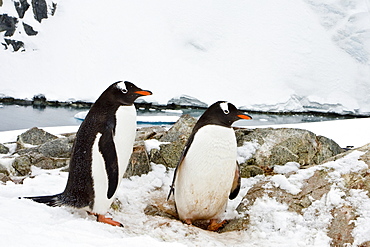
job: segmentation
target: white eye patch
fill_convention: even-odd
[[[124,82],[120,82],[116,84],[118,89],[120,89],[123,93],[127,93],[128,91]]]
[[[219,104],[221,105],[220,106],[223,111],[225,114],[229,114],[230,112],[228,106],[228,102],[223,102]]]

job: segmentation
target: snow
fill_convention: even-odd
[[[362,114],[370,114],[370,28],[369,0],[335,0],[327,2],[312,0],[291,1],[255,0],[246,2],[241,0],[231,2],[225,1],[187,1],[180,3],[167,0],[154,1],[140,0],[135,2],[114,0],[107,4],[92,4],[88,1],[58,0],[55,15],[39,23],[33,19],[32,11],[28,11],[22,21],[34,27],[39,33],[35,36],[26,36],[20,24],[13,38],[25,41],[27,51],[14,53],[9,50],[1,50],[0,95],[29,99],[42,92],[49,100],[67,101],[72,100],[94,101],[108,85],[119,80],[129,80],[141,87],[153,91],[153,95],[142,100],[166,105],[169,100],[192,97],[209,105],[219,100],[225,100],[245,109],[280,111],[317,111]],[[17,16],[12,0],[4,0],[0,12]]]
[[[270,111],[311,111],[363,114],[370,114],[370,0],[331,0],[324,3],[318,0],[282,1],[263,0],[241,1],[194,1],[145,0],[131,1],[113,0],[106,4],[92,4],[88,1],[58,0],[56,15],[39,23],[33,17],[32,11],[28,11],[23,20],[40,33],[35,36],[27,36],[19,27],[14,37],[25,42],[27,51],[14,53],[9,50],[0,50],[0,96],[30,99],[35,95],[44,94],[48,100],[72,101],[77,100],[93,102],[111,84],[119,80],[131,81],[141,88],[151,90],[154,94],[142,100],[165,105],[169,100],[211,104],[220,100],[228,101],[243,109]],[[159,164],[153,164],[150,174],[123,180],[117,195],[122,204],[118,212],[112,209],[109,213],[126,227],[120,228],[98,223],[83,211],[64,207],[53,208],[17,197],[58,193],[64,190],[68,174],[58,170],[43,170],[32,167],[32,177],[25,178],[22,185],[9,182],[0,185],[0,239],[9,246],[80,246],[150,246],[330,246],[330,239],[326,234],[332,218],[331,212],[335,206],[349,205],[355,208],[358,215],[353,232],[354,246],[370,240],[370,198],[364,190],[350,190],[350,195],[343,199],[341,175],[366,169],[364,162],[358,160],[362,152],[354,152],[344,158],[304,170],[297,170],[295,165],[289,163],[277,170],[278,175],[270,177],[259,176],[242,180],[241,192],[235,200],[229,202],[226,214],[227,218],[240,217],[235,210],[248,190],[259,181],[269,180],[268,186],[278,187],[292,194],[299,193],[304,180],[312,176],[317,169],[328,169],[333,186],[328,194],[317,200],[300,215],[288,210],[288,206],[266,196],[258,199],[249,210],[250,226],[246,231],[217,234],[186,225],[178,221],[144,214],[146,205],[165,201],[174,171]],[[276,128],[281,127],[306,129],[334,140],[342,147],[351,146],[360,147],[370,141],[370,118],[311,123],[264,126]],[[15,137],[26,130],[0,132],[0,142],[14,150]],[[238,151],[238,162],[245,161],[258,147],[256,143],[245,143]],[[77,131],[78,126],[42,128],[55,135]],[[13,1],[4,0],[0,12],[16,16]],[[13,159],[0,154],[0,164],[9,167]],[[161,143],[145,141],[147,149],[158,148]],[[159,121],[152,116],[144,121]],[[235,126],[243,125],[240,120]]]
[[[179,221],[157,216],[148,216],[143,212],[147,205],[162,203],[167,208],[166,199],[174,170],[167,170],[162,164],[153,164],[150,174],[123,179],[117,195],[121,205],[117,211],[112,209],[108,212],[114,219],[123,223],[125,227],[120,228],[96,222],[95,217],[87,215],[84,211],[65,207],[53,208],[17,197],[60,193],[64,188],[68,174],[57,169],[53,170],[43,170],[32,166],[32,176],[25,178],[22,185],[9,182],[0,185],[0,238],[14,246],[49,246],[51,241],[55,246],[99,246],[103,245],[156,246],[276,246],[330,246],[330,239],[326,234],[332,218],[331,212],[333,208],[348,205],[355,207],[359,216],[355,221],[353,234],[355,245],[369,240],[370,199],[364,190],[351,190],[350,195],[343,199],[343,183],[341,175],[353,172],[367,171],[367,165],[358,159],[364,152],[355,151],[343,158],[317,166],[298,170],[296,164],[291,162],[274,170],[280,174],[273,176],[258,176],[242,180],[241,191],[235,200],[229,201],[225,217],[229,219],[242,216],[237,214],[236,209],[243,197],[253,185],[261,181],[268,181],[266,188],[278,187],[293,195],[299,193],[305,180],[312,176],[317,169],[326,169],[333,185],[328,194],[315,201],[301,215],[288,210],[288,206],[266,196],[257,199],[247,212],[250,218],[249,228],[245,231],[218,234],[183,224]],[[258,148],[258,144],[245,142],[238,152],[238,161],[248,157]],[[15,141],[17,135],[23,131],[12,131],[0,132],[0,143]],[[49,127],[44,130],[56,135],[76,131],[77,127]],[[344,127],[348,122],[355,128],[367,126],[368,119],[356,119],[356,121],[341,120]],[[157,141],[145,141],[147,149],[158,148],[161,143]],[[10,165],[12,161],[4,155],[0,157],[0,164]],[[323,132],[327,131],[328,125],[323,122],[316,125]],[[336,131],[339,140],[344,132]],[[353,140],[362,139],[357,137],[353,136]]]

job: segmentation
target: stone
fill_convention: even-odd
[[[171,142],[176,141],[180,139],[185,139],[187,140],[191,133],[193,128],[195,125],[197,121],[197,119],[187,114],[183,114],[178,120],[159,140],[162,142]]]
[[[149,139],[159,139],[166,133],[166,129],[164,127],[160,126],[154,126],[152,127],[143,127],[138,129],[136,133],[136,136],[135,141],[141,141]]]
[[[257,166],[253,165],[247,165],[240,168],[240,176],[244,178],[248,178],[253,177],[258,175],[262,175],[264,174],[264,170]]]
[[[275,165],[283,165],[289,162],[296,162],[302,166],[315,165],[319,164],[324,160],[343,152],[339,145],[332,140],[322,136],[317,136],[313,133],[309,131],[300,129],[282,128],[277,129],[269,128],[261,128],[253,130],[245,129],[236,129],[237,145],[242,146],[246,142],[251,142],[256,141],[260,146],[252,157],[245,164],[241,164],[242,167],[248,165],[254,165],[259,167],[266,171],[272,170]]]
[[[9,152],[9,148],[8,148],[2,144],[0,142],[0,154],[7,154]]]
[[[64,138],[60,138],[50,141],[47,142],[39,146],[37,150],[39,152],[43,155],[47,157],[70,158],[69,157],[71,156],[72,148],[74,143],[75,137],[75,135],[74,135]]]
[[[16,28],[16,23],[17,25],[18,21],[16,17],[9,16],[8,14],[0,14],[0,32],[6,31],[5,32],[4,36],[8,37],[12,36],[15,32]]]
[[[41,23],[42,19],[46,19],[48,18],[47,11],[47,5],[45,0],[32,0],[32,5],[34,16],[34,17],[37,21]]]
[[[162,164],[167,167],[170,168],[174,168],[176,167],[186,143],[186,139],[179,139],[179,140],[172,142],[168,144],[161,144],[160,146],[160,150],[154,149],[151,150],[150,155],[150,162],[152,162],[158,164]]]
[[[146,151],[144,143],[142,143],[139,145],[134,146],[132,155],[131,156],[128,166],[125,173],[124,177],[139,176],[149,173],[151,169],[148,155]]]
[[[350,245],[353,243],[354,239],[352,235],[352,232],[355,226],[355,222],[356,216],[354,212],[355,209],[350,206],[344,206],[340,207],[335,207],[331,213],[333,216],[327,235],[332,239],[331,246],[346,246],[346,244]]]
[[[22,48],[24,48],[24,42],[16,40],[10,39],[8,39],[4,38],[5,43],[6,44],[2,43],[5,47],[5,49],[9,49],[10,45],[13,49],[13,51],[18,51]],[[24,51],[24,49],[21,50]]]
[[[30,157],[27,155],[22,156],[16,157],[12,165],[13,170],[14,168],[15,174],[13,175],[20,176],[26,176],[30,174],[31,172],[31,165],[32,165]]]
[[[23,24],[22,22],[25,31],[28,36],[34,36],[38,34],[38,32],[33,29],[33,27],[23,22]]]
[[[19,17],[19,18],[23,18],[27,10],[29,9],[30,5],[27,1],[28,0],[21,0],[19,1],[14,1],[14,4]]]
[[[0,164],[0,174],[9,175],[9,171],[8,170],[4,165]]]
[[[152,149],[149,156],[151,162],[158,164],[162,164],[167,167],[172,168],[176,167],[186,143],[197,121],[197,119],[187,114],[183,114],[178,120],[170,129],[159,138],[159,142],[170,142],[167,144],[160,144],[160,150]]]
[[[30,129],[18,136],[17,141],[18,143],[22,145],[23,144],[40,145],[47,142],[59,138],[43,130],[36,127]]]

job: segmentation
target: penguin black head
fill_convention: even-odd
[[[132,105],[137,98],[141,96],[145,96],[153,94],[152,93],[152,92],[147,90],[143,90],[132,83],[127,81],[123,82],[122,81],[118,81],[110,86],[103,94],[105,94],[106,100],[107,98],[110,102],[117,103],[120,105]]]
[[[207,124],[211,124],[218,125],[226,127],[231,127],[232,124],[236,121],[242,119],[244,119],[249,120],[253,118],[245,114],[240,111],[232,104],[228,102],[224,101],[218,101],[210,106],[203,114],[200,118],[197,123],[197,126],[199,122],[199,124],[198,128]]]

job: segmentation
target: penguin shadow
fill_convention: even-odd
[[[183,224],[187,226],[191,226],[199,228],[203,230],[208,231],[208,227],[210,223],[210,220],[197,220],[192,222],[192,225],[188,225],[184,222],[180,220],[176,209],[174,200],[173,199],[169,199],[168,201],[163,198],[153,198],[152,203],[148,205],[147,206],[144,210],[144,214],[151,216],[156,216],[172,220],[174,220],[182,222]],[[217,231],[212,231],[217,233],[221,233],[222,229],[227,225],[228,221],[227,221],[224,226],[220,227]]]

